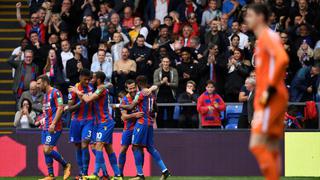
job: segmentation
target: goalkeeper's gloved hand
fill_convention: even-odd
[[[261,97],[260,100],[261,105],[266,106],[268,105],[271,99],[271,98],[276,92],[277,91],[275,87],[271,86],[270,86],[267,88],[268,89],[263,92]]]

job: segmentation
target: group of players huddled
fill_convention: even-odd
[[[112,168],[114,172],[113,179],[123,179],[123,170],[125,166],[126,158],[126,153],[131,143],[135,162],[137,175],[133,180],[145,179],[143,171],[144,157],[143,149],[146,148],[148,152],[154,159],[161,169],[162,175],[159,179],[167,179],[170,174],[159,153],[154,147],[153,136],[154,121],[156,113],[156,99],[152,92],[158,89],[155,85],[150,87],[147,83],[147,78],[143,76],[138,76],[136,80],[127,80],[125,84],[127,92],[123,94],[119,104],[111,107],[121,109],[121,118],[124,123],[124,128],[121,141],[121,150],[118,161],[112,146],[112,138],[115,122],[109,112],[109,90],[110,84],[105,83],[106,77],[103,72],[97,72],[93,74],[87,69],[83,69],[80,73],[80,82],[73,87],[69,87],[68,105],[64,105],[62,96],[60,91],[51,86],[49,78],[45,75],[37,77],[37,85],[39,89],[45,93],[43,105],[44,115],[42,138],[43,149],[48,170],[48,175],[41,180],[50,180],[54,179],[53,166],[53,159],[59,162],[64,168],[64,179],[68,179],[71,175],[71,164],[66,161],[58,152],[53,149],[57,142],[62,132],[62,125],[61,116],[64,111],[69,111],[72,113],[70,130],[70,142],[75,144],[76,159],[79,170],[79,174],[78,179],[110,179],[107,170],[103,154],[103,149],[105,148]],[[88,169],[90,158],[89,147],[90,143],[92,151],[95,156],[95,167],[92,175],[88,175]],[[101,169],[103,177],[98,177]]]

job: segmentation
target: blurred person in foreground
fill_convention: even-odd
[[[280,174],[281,170],[280,163],[280,140],[283,136],[284,122],[285,113],[287,109],[288,99],[288,93],[284,82],[286,71],[289,61],[288,56],[281,42],[279,35],[272,31],[268,26],[268,22],[270,14],[269,7],[265,4],[257,3],[249,6],[247,12],[246,21],[248,25],[249,29],[253,30],[258,39],[258,42],[256,51],[257,55],[256,62],[256,77],[257,81],[256,90],[256,95],[254,101],[254,108],[255,110],[251,124],[252,128],[250,140],[250,150],[256,158],[262,173],[267,180],[276,180],[280,179]]]

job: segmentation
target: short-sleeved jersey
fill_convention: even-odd
[[[108,89],[104,88],[98,88],[94,93],[98,95],[99,96],[97,100],[95,100],[94,105],[95,112],[96,116],[96,121],[98,124],[107,122],[109,121],[113,121],[112,117],[109,112],[109,106],[108,108],[109,102],[109,94]]]
[[[134,118],[130,118],[132,119],[123,119],[124,123],[124,129],[122,130],[133,130],[136,122],[136,119]],[[133,99],[129,93],[127,95],[122,98],[121,103],[123,105],[129,105],[133,103]],[[137,111],[137,109],[133,109],[135,110],[126,110],[127,112],[127,114],[131,114]],[[125,109],[121,109],[122,112]]]
[[[135,97],[134,101],[137,102],[137,107],[139,112],[143,112],[144,114],[144,116],[138,119],[137,122],[138,123],[144,125],[152,126],[154,122],[153,118],[154,112],[154,105],[156,102],[155,96],[153,95],[145,96],[142,92],[138,92],[136,96]]]
[[[51,90],[44,95],[43,102],[43,108],[45,119],[45,123],[43,127],[43,130],[48,130],[49,126],[53,123],[52,122],[55,118],[58,107],[63,105],[63,99],[61,93],[58,89],[52,88]],[[58,119],[55,127],[55,131],[61,131],[62,129],[62,123],[61,119]]]
[[[80,107],[76,110],[72,112],[72,120],[82,121],[83,120],[92,120],[95,118],[94,115],[93,102],[85,103],[86,102],[81,102],[76,93],[72,92],[70,92],[68,96],[69,101],[73,101],[76,104],[80,103]],[[82,85],[79,83],[78,82],[75,86],[79,91],[83,91],[84,95],[85,94],[91,95],[94,91],[93,87],[90,85],[86,87]]]
[[[281,43],[279,35],[274,32],[271,29],[267,28],[262,32],[262,35],[258,39],[258,44],[256,50],[256,58],[255,62],[256,66],[256,90],[254,104],[255,110],[260,110],[264,108],[260,103],[259,100],[265,90],[270,86],[276,88],[277,92],[273,100],[288,99],[288,93],[286,88],[284,78],[285,80],[286,68],[287,68],[289,59],[283,46]]]

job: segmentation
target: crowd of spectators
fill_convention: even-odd
[[[146,75],[150,84],[158,85],[157,98],[159,103],[190,102],[196,103],[199,95],[206,91],[204,96],[208,96],[208,88],[214,89],[215,98],[227,102],[247,102],[252,101],[252,87],[255,83],[254,75],[250,75],[254,68],[255,35],[249,31],[244,20],[247,4],[252,3],[264,2],[270,5],[271,16],[269,23],[272,30],[279,32],[283,44],[290,58],[286,81],[290,94],[290,101],[297,102],[302,102],[310,100],[320,101],[320,64],[320,1],[314,0],[136,0],[29,0],[30,17],[27,21],[21,18],[21,3],[16,4],[17,20],[25,31],[25,35],[21,42],[20,46],[15,49],[8,63],[15,69],[13,90],[17,100],[20,113],[16,115],[16,119],[25,114],[30,123],[33,113],[39,113],[38,99],[42,96],[34,88],[31,82],[39,75],[47,74],[54,86],[60,89],[67,102],[68,86],[76,84],[79,80],[79,74],[82,69],[89,69],[93,72],[102,71],[107,75],[107,81],[113,84],[112,94],[114,102],[118,99],[115,95],[124,90],[124,82],[128,79],[133,79],[139,75]],[[173,119],[175,107],[160,107],[157,119],[158,127],[197,127],[198,119],[194,115],[197,111],[197,107],[188,107],[182,108],[178,123],[169,121]],[[198,109],[201,115],[207,111],[198,105]],[[245,111],[243,119],[247,119],[248,115]],[[27,107],[32,107],[33,111],[29,111]]]

